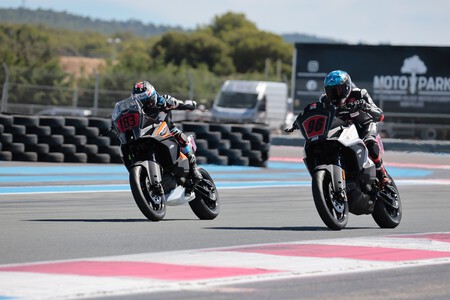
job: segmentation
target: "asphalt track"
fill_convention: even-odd
[[[187,205],[168,208],[165,219],[160,222],[149,222],[141,215],[132,198],[128,187],[126,170],[121,165],[91,165],[0,162],[0,299],[79,299],[83,298],[118,299],[336,299],[450,299],[450,196],[450,155],[397,152],[386,152],[387,169],[395,179],[400,190],[403,206],[403,221],[396,229],[380,229],[370,216],[351,216],[346,229],[338,232],[328,230],[319,218],[311,198],[310,178],[300,159],[301,151],[293,147],[272,147],[269,168],[204,166],[216,181],[221,199],[221,211],[217,220],[199,221]]]

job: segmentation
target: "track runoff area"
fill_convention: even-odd
[[[179,251],[91,258],[75,260],[53,261],[13,265],[0,265],[0,299],[78,299],[90,297],[115,296],[145,293],[175,291],[202,290],[234,284],[328,275],[348,274],[352,273],[450,263],[450,233],[432,233],[428,234],[384,236],[380,237],[331,239],[286,243],[254,245],[249,246]]]
[[[352,273],[450,263],[450,232],[434,232],[430,233],[345,238],[243,246],[175,251],[55,261],[42,261],[30,263],[0,265],[0,299],[77,299],[94,297],[127,295],[141,293],[190,290],[201,290],[241,283]],[[0,175],[3,179],[0,188],[0,195],[52,193],[80,193],[129,191],[127,183],[127,173],[123,166],[77,165],[37,165],[30,164],[14,165],[0,162]],[[265,171],[252,167],[236,167],[204,166],[211,174],[219,189],[245,189],[262,187],[280,187],[293,186],[310,188],[310,177],[300,159],[280,156],[271,158]],[[442,164],[435,164],[391,162],[386,164],[389,172],[395,178],[397,185],[450,185],[448,174],[450,166]]]

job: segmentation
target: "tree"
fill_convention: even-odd
[[[72,98],[73,88],[77,88],[79,104],[91,103],[94,96],[94,88],[99,87],[102,93],[110,95],[99,100],[106,99],[108,108],[117,98],[129,96],[130,84],[138,80],[148,79],[160,90],[181,98],[193,95],[201,97],[206,101],[211,101],[223,81],[230,78],[248,80],[281,80],[274,68],[281,66],[282,73],[290,79],[293,47],[274,34],[258,30],[257,26],[246,18],[244,14],[230,12],[223,15],[215,17],[211,25],[198,28],[194,31],[186,32],[171,31],[151,38],[120,32],[106,35],[90,31],[83,32],[49,28],[38,25],[4,25],[0,25],[0,59],[10,67],[10,87],[16,90],[10,90],[9,96],[10,102],[20,101],[43,104],[68,105]],[[59,55],[84,56],[105,59],[106,67],[93,74],[76,77],[64,73],[59,64]],[[112,37],[121,39],[120,44],[109,45],[107,40]],[[271,61],[271,68],[267,75],[266,60]],[[4,81],[4,74],[0,71],[0,82]],[[56,87],[56,92],[52,92],[48,87]]]
[[[230,54],[236,69],[239,73],[256,72],[265,72],[265,59],[269,59],[274,62],[278,60],[282,61],[284,72],[290,72],[291,59],[293,50],[292,46],[284,42],[281,37],[271,33],[258,30],[255,24],[247,20],[243,14],[238,14],[229,12],[221,16],[216,17],[213,23],[208,27],[212,34],[230,46]]]
[[[24,25],[0,25],[0,59],[4,62],[10,65],[30,66],[35,66],[49,61],[53,59],[57,59],[57,53],[53,43],[49,35],[40,27]]]
[[[133,43],[128,43],[120,53],[118,57],[117,64],[113,63],[112,70],[117,72],[126,71],[133,71],[139,73],[147,72],[151,68],[153,67],[153,60],[150,54],[151,49],[146,40],[133,40]]]
[[[68,98],[63,95],[67,92],[66,88],[70,85],[69,76],[63,72],[59,64],[59,57],[54,42],[48,33],[41,26],[17,25],[0,25],[0,60],[8,65],[10,72],[10,85],[11,89],[9,95],[10,102],[16,102],[25,101],[28,103],[33,103],[56,104]],[[43,86],[56,86],[60,89],[51,91],[34,90],[30,87]],[[4,75],[1,74],[0,79],[3,83]]]
[[[270,33],[260,31],[251,33],[245,32],[242,33],[243,38],[236,41],[236,45],[233,49],[232,57],[235,65],[238,72],[244,73],[251,72],[265,72],[266,59],[269,59],[273,63],[279,60],[285,66],[284,71],[290,71],[291,63],[292,47],[282,41],[280,37]]]
[[[228,12],[221,16],[216,16],[213,22],[210,26],[213,35],[219,38],[223,38],[227,34],[234,31],[243,29],[247,29],[251,31],[256,31],[258,30],[256,26],[253,22],[248,21],[243,14]]]
[[[206,65],[209,70],[219,75],[230,74],[235,71],[229,54],[230,48],[219,39],[211,35],[204,31],[199,31],[191,33],[186,33],[170,32],[163,35],[160,41],[155,44],[152,53],[155,58],[160,58],[166,64],[172,63],[176,65],[180,65],[185,64],[194,68],[198,68],[202,65]]]

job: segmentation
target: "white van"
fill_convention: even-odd
[[[256,81],[227,80],[222,86],[213,104],[211,111],[211,118],[213,122],[245,123],[263,123],[267,124],[273,129],[279,129],[285,126],[286,118],[288,114],[288,87],[286,83],[280,82]]]

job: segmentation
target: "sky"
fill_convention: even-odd
[[[330,38],[349,43],[434,46],[450,46],[450,0],[444,0],[253,0],[86,0],[0,0],[0,8],[12,8],[25,7],[29,9],[50,9],[56,11],[70,13],[94,19],[125,21],[133,19],[146,24],[177,26],[187,29],[193,29],[211,24],[215,17],[229,12],[242,13],[261,30],[268,31],[277,34],[300,33],[326,38]]]

